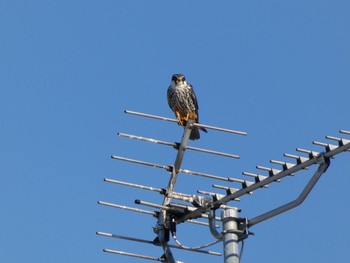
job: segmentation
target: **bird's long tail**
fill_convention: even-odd
[[[194,126],[193,126],[191,131],[189,139],[192,140],[198,140],[200,137],[199,131],[198,127]]]
[[[207,133],[207,130],[205,128],[201,127],[193,126],[191,131],[189,139],[192,140],[198,140],[200,137],[199,129]]]

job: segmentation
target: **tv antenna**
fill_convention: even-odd
[[[200,148],[192,147],[188,145],[190,133],[193,126],[198,126],[213,130],[239,135],[248,135],[245,132],[195,123],[190,119],[185,126],[181,142],[173,143],[145,137],[123,133],[117,133],[121,137],[128,138],[172,147],[177,150],[177,155],[172,165],[160,164],[113,155],[112,159],[143,165],[165,170],[170,174],[168,185],[164,188],[160,188],[127,182],[114,179],[104,178],[105,182],[159,193],[163,195],[163,200],[161,204],[153,203],[137,199],[136,204],[156,209],[156,211],[152,211],[98,200],[98,204],[129,211],[151,215],[157,219],[153,229],[155,236],[154,240],[149,240],[103,232],[97,232],[97,235],[153,245],[161,247],[163,251],[161,256],[157,257],[111,249],[103,249],[104,252],[143,259],[171,263],[181,263],[182,261],[176,261],[171,249],[180,249],[215,256],[222,256],[222,253],[205,249],[219,242],[223,242],[223,263],[240,263],[239,243],[251,235],[250,228],[262,222],[296,207],[304,201],[319,179],[330,166],[330,161],[338,154],[350,150],[350,140],[341,137],[327,136],[325,138],[334,143],[328,143],[313,141],[314,145],[322,147],[322,151],[315,151],[299,148],[295,149],[299,154],[283,154],[292,161],[271,160],[270,163],[277,167],[255,166],[261,172],[241,172],[245,176],[251,178],[249,180],[231,177],[224,177],[185,169],[181,166],[186,151],[189,150],[236,159],[240,159],[239,155]],[[249,194],[258,189],[267,187],[274,182],[279,182],[287,176],[295,176],[299,171],[307,169],[316,165],[316,170],[297,198],[294,200],[253,218],[240,217],[240,209],[228,203],[232,201],[237,201],[243,196]],[[215,241],[211,243],[196,247],[186,247],[177,239],[176,228],[183,223],[190,223],[208,227]],[[174,191],[179,173],[183,173],[203,177],[222,182],[239,184],[239,188],[220,184],[213,184],[212,187],[221,193],[210,191],[197,190],[197,194],[187,194]],[[125,113],[130,115],[177,123],[177,120],[150,114],[126,110]],[[350,136],[350,131],[340,130],[340,135]],[[217,221],[222,223],[222,231],[218,231]],[[173,239],[176,244],[170,244],[170,235]],[[217,211],[221,211],[220,217],[216,215]]]

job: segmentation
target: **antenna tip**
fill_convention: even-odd
[[[138,199],[136,199],[135,202],[135,204],[140,204],[142,202]]]

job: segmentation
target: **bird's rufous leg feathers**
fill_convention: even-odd
[[[178,121],[178,124],[183,126],[184,125],[179,111],[175,110],[175,114]]]
[[[187,113],[185,116],[181,116],[180,112],[177,110],[175,110],[175,114],[178,121],[178,124],[182,126],[185,126],[187,122],[189,119],[193,119],[196,122],[198,122],[198,117],[196,113],[194,112]]]
[[[189,112],[191,113],[187,114],[187,120],[185,121],[188,121],[188,119],[193,119],[196,123],[197,121],[197,114],[194,112]]]

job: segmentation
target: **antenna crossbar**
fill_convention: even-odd
[[[202,127],[208,129],[210,129],[218,131],[230,133],[240,135],[246,136],[247,134],[247,132],[245,132],[234,130],[218,127],[207,125],[196,123],[194,123],[193,126]]]
[[[113,238],[121,239],[126,240],[143,243],[159,246],[159,244],[154,242],[154,241],[147,240],[136,238],[119,235],[103,232],[96,232],[97,235]],[[190,251],[207,254],[217,256],[221,256],[221,253],[218,252],[205,250],[193,248],[187,248],[182,246],[178,246],[170,244],[169,243],[169,247],[177,249],[185,250]]]
[[[141,189],[146,190],[152,191],[160,193],[162,193],[166,190],[163,189],[149,186],[139,185],[141,184],[136,184],[128,182],[121,181],[107,178],[105,178],[104,181],[110,183],[118,184],[120,185],[132,187]]]
[[[232,154],[216,151],[206,149],[198,148],[190,146],[186,146],[185,148],[190,150],[206,153],[217,155],[218,155],[231,158],[238,159],[241,157],[238,155]]]
[[[123,111],[127,114],[130,114],[138,116],[150,118],[160,120],[177,123],[178,121],[175,119],[173,119],[156,115],[149,114],[138,112],[127,110]],[[220,131],[234,134],[241,135],[247,135],[247,132],[240,131],[229,129],[213,126],[196,123],[192,123],[191,125],[205,128]]]
[[[173,172],[171,171],[175,169],[178,172],[193,175],[219,180],[230,182],[240,182],[240,179],[238,179],[230,177],[223,177],[210,174],[204,173],[199,172],[186,169],[179,168],[180,166],[180,162],[176,161],[174,165],[175,168],[172,167],[172,166],[153,163],[134,159],[122,157],[120,156],[112,155],[111,157],[112,159],[124,161],[138,164],[148,166],[155,168],[158,168],[163,169],[169,172]],[[182,152],[184,151],[182,148]]]
[[[151,138],[144,137],[140,136],[123,133],[117,133],[118,136],[126,138],[139,140],[153,143],[158,144],[169,146],[174,147],[172,148],[178,149],[179,145],[179,143],[175,142],[175,143],[163,141]],[[211,150],[200,148],[189,146],[185,146],[184,148],[189,150],[218,155],[231,158],[239,159],[241,157],[238,155]]]
[[[173,214],[182,214],[186,211],[185,210],[184,208],[180,208],[169,205],[165,206],[166,205],[161,205],[145,201],[137,199],[135,201],[136,205],[137,204],[146,206],[159,209],[162,210],[171,212]]]
[[[162,262],[166,262],[165,258],[158,258],[144,255],[132,253],[117,250],[107,249],[103,249],[103,252],[114,254],[126,256],[133,257],[137,258],[150,260]]]
[[[179,169],[179,172],[185,173],[190,175],[194,175],[208,178],[213,179],[229,182],[237,182],[239,179],[234,178],[230,177],[223,177],[210,174],[198,172],[185,169]]]
[[[128,211],[136,212],[145,214],[150,215],[154,217],[158,217],[159,213],[159,212],[140,209],[123,205],[102,201],[98,201],[98,204],[114,208],[121,209]],[[196,220],[190,219],[186,221],[193,224],[204,226],[208,226],[209,225],[208,223]],[[206,214],[202,215],[202,218],[208,218]],[[221,219],[219,218],[215,219],[219,221]],[[176,205],[173,206],[176,207]],[[191,209],[194,210],[194,209],[195,208]]]
[[[136,208],[123,205],[121,205],[113,203],[102,201],[98,201],[98,204],[111,207],[125,210],[130,211],[146,214],[151,215],[155,217],[159,216],[157,212],[145,210]]]
[[[132,183],[123,181],[106,178],[105,177],[104,181],[110,183],[118,184],[124,186],[125,186],[146,190],[157,192],[163,195],[165,195],[167,190],[163,188],[159,188],[148,186],[137,184]],[[199,196],[186,194],[182,193],[174,192],[172,194],[168,193],[167,196],[171,198],[180,200],[191,203],[198,203],[205,197]]]
[[[155,163],[147,162],[139,160],[128,158],[122,157],[120,156],[112,155],[111,158],[116,160],[127,161],[125,162],[130,162],[147,166],[164,169],[168,171],[171,169],[170,166],[157,164]]]
[[[350,131],[344,130],[340,130],[339,132],[343,134],[350,135]]]
[[[160,120],[171,122],[173,122],[177,123],[178,121],[176,119],[164,117],[156,115],[148,114],[134,111],[128,110],[124,110],[124,113],[133,115],[137,116],[150,118]]]

